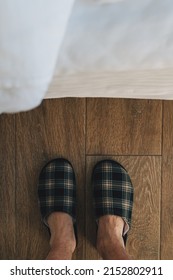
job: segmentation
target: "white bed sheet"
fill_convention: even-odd
[[[173,99],[173,84],[172,80],[173,68],[173,1],[169,0],[123,0],[119,1],[93,0],[77,0],[73,9],[66,33],[59,55],[55,74],[47,96],[49,98],[66,96],[93,97],[115,97],[138,98],[165,99]]]
[[[52,77],[55,68],[58,52],[65,33],[66,27],[74,0],[9,0],[0,0],[0,113],[7,112],[17,112],[31,109],[39,104],[45,95]]]
[[[169,0],[124,0],[119,2],[111,3],[105,4],[99,5],[100,1],[92,1],[92,4],[86,0],[77,0],[74,6],[61,49],[59,55],[57,66],[57,73],[71,74],[80,72],[117,71],[149,70],[158,69],[173,68],[173,1]]]
[[[168,99],[173,99],[173,17],[173,0],[76,0],[73,7],[73,0],[15,0],[0,0],[0,113],[7,112],[17,112],[31,109],[40,104],[42,98],[56,98],[73,96],[78,97],[114,97],[137,98]]]

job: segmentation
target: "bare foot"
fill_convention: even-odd
[[[62,259],[60,260],[67,259],[71,259],[73,253],[76,247],[76,240],[74,232],[73,222],[71,216],[63,212],[53,212],[48,218],[47,222],[49,226],[51,234],[50,243],[51,249],[47,257],[47,259]]]
[[[129,257],[127,253],[126,252],[122,235],[124,226],[124,221],[121,217],[113,215],[107,215],[100,217],[98,223],[97,242],[96,246],[98,251],[104,260],[105,259],[118,259],[129,259]]]

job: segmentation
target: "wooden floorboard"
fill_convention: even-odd
[[[172,260],[173,258],[173,101],[164,101],[163,120],[163,154],[162,159],[163,163],[162,168],[162,205],[161,210],[162,208],[161,217],[161,259]]]
[[[0,118],[0,259],[15,259],[15,116],[11,115],[1,115]]]
[[[112,158],[121,162],[126,168],[131,176],[135,191],[132,225],[127,244],[127,251],[136,259],[173,259],[173,245],[172,241],[173,231],[173,187],[173,101],[138,100],[126,99],[91,98],[87,99],[73,98],[59,99],[45,100],[37,109],[27,112],[14,115],[0,115],[0,202],[1,206],[0,215],[0,259],[44,259],[49,251],[49,235],[48,231],[41,221],[37,198],[38,177],[41,169],[48,160],[58,157],[64,157],[70,160],[74,167],[77,180],[77,194],[78,202],[77,211],[78,233],[78,247],[72,259],[100,259],[95,249],[96,230],[92,202],[92,192],[90,180],[92,168],[97,161],[103,158]]]
[[[162,116],[162,105],[161,101],[145,100],[120,99],[98,98],[92,99],[90,97],[87,101],[87,132],[86,149],[88,155],[93,154],[102,155],[106,154],[115,155],[161,155],[161,148]]]
[[[80,197],[79,204],[78,220],[80,224],[78,231],[78,248],[73,258],[83,259],[85,252],[85,242],[83,241],[84,229],[84,214],[81,207],[84,203],[85,160],[85,99],[59,99],[44,101],[40,107],[30,112],[18,114],[16,117],[16,142],[17,146],[16,153],[16,222],[17,229],[16,234],[16,242],[18,249],[18,253],[17,258],[22,259],[42,259],[46,257],[49,249],[49,235],[47,230],[43,225],[40,219],[40,213],[38,208],[37,195],[37,190],[38,176],[43,165],[50,159],[58,157],[64,157],[70,160],[76,172],[77,183],[78,187],[78,197]]]
[[[87,177],[86,190],[86,241],[86,259],[98,259],[100,258],[95,248],[96,236],[96,225],[94,217],[93,200],[92,193],[91,176],[94,165],[101,159],[109,158],[114,159],[122,164],[128,171],[134,187],[134,203],[132,219],[132,227],[128,236],[127,249],[130,255],[135,259],[150,259],[154,260],[159,259],[160,249],[160,203],[161,181],[161,157],[157,156],[114,156],[110,157],[92,156],[88,156],[87,160],[86,179]]]

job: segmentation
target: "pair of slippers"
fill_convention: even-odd
[[[127,233],[130,228],[133,202],[133,186],[130,177],[124,167],[114,160],[107,159],[98,162],[93,169],[92,178],[95,214],[97,224],[100,217],[106,215],[114,215],[122,217],[124,221],[124,226],[123,235],[124,243],[126,243]],[[64,212],[70,215],[73,220],[74,228],[76,228],[76,182],[74,169],[69,161],[63,158],[58,158],[53,160],[52,160],[45,165],[40,174],[39,179],[38,193],[40,209],[43,221],[48,227],[47,219],[50,214],[54,212]]]

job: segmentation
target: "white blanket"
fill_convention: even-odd
[[[4,0],[0,0],[0,113],[7,112],[15,112],[28,110],[38,105],[41,101],[46,93],[47,89],[52,77],[59,49],[64,36],[66,27],[74,0]]]
[[[69,96],[90,97],[114,97],[137,98],[162,99],[173,99],[173,4],[172,0],[105,0],[77,0],[70,19],[62,47],[59,54],[55,75],[47,94],[48,98]]]
[[[75,4],[68,26],[62,47],[59,56],[57,67],[58,73],[67,73],[107,71],[118,71],[147,70],[173,68],[173,0],[122,0],[118,2],[114,0],[115,4],[107,4],[97,5],[101,2],[108,2],[112,0],[93,0],[91,5],[87,0],[83,1],[79,0]]]
[[[173,83],[172,79],[173,67],[173,0],[77,0],[72,8],[73,0],[14,0],[0,0],[0,112],[16,112],[31,109],[40,103],[45,94],[47,98],[74,96],[84,97],[88,96],[140,98],[173,99]],[[54,68],[57,61],[56,70]]]

